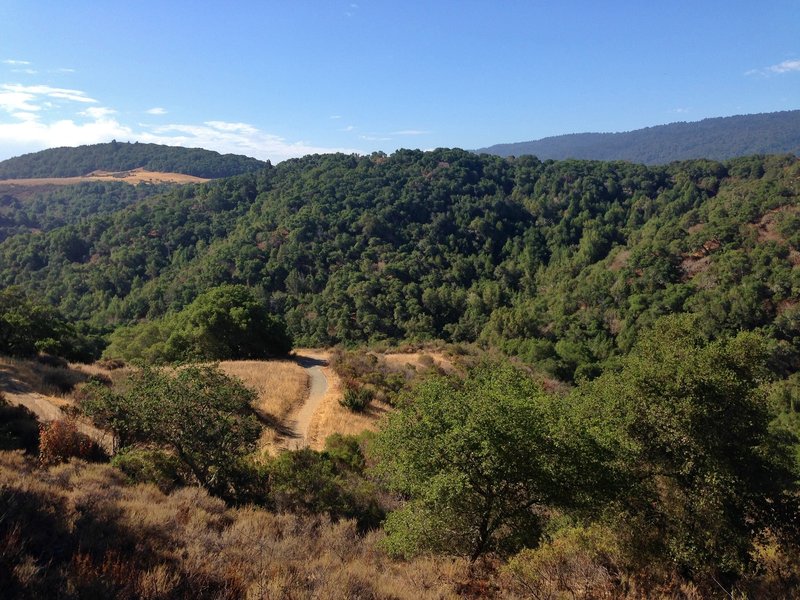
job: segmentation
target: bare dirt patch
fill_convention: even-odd
[[[614,257],[608,267],[610,271],[614,272],[618,272],[624,268],[627,264],[629,257],[631,253],[630,250],[624,249],[618,252]]]
[[[778,231],[779,220],[784,213],[791,212],[798,213],[799,207],[786,205],[767,211],[757,222],[750,225],[757,230],[759,242],[773,241],[784,243],[787,242]]]
[[[0,180],[0,185],[25,187],[55,185],[60,186],[75,185],[86,182],[99,182],[118,181],[135,185],[146,183],[173,183],[177,184],[200,183],[210,181],[208,179],[177,173],[165,173],[149,171],[140,168],[132,170],[117,172],[95,171],[84,176],[76,177],[54,178],[8,179]]]
[[[358,413],[349,410],[340,404],[343,393],[342,381],[329,365],[331,352],[326,350],[310,349],[301,349],[296,351],[301,360],[307,360],[314,361],[314,365],[318,366],[327,383],[327,387],[308,424],[306,442],[309,447],[315,450],[323,450],[326,438],[334,433],[348,435],[357,435],[366,430],[376,431],[381,419],[390,409],[390,405],[374,400],[364,412]]]

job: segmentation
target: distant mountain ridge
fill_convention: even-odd
[[[141,168],[148,171],[184,174],[210,179],[232,176],[262,170],[269,163],[246,156],[220,153],[210,150],[141,143],[122,143],[113,141],[108,143],[71,147],[61,147],[23,155],[0,162],[0,180],[11,179],[78,177],[97,171],[119,172]]]
[[[623,160],[651,165],[668,163],[673,161],[704,158],[715,160],[723,160],[755,154],[778,154],[791,153],[800,156],[800,110],[703,119],[695,122],[679,122],[619,133],[577,133],[544,138],[533,141],[498,144],[475,151],[505,157],[512,156],[533,155],[541,159],[556,159]]]

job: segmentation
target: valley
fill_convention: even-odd
[[[577,597],[637,598],[645,588],[669,598],[688,590],[698,598],[714,593],[718,581],[763,598],[786,586],[800,590],[800,540],[794,528],[800,467],[800,324],[800,161],[792,155],[751,156],[724,161],[695,160],[650,167],[636,163],[496,157],[452,149],[354,155],[315,155],[208,181],[162,171],[156,184],[135,184],[151,175],[141,164],[123,171],[139,180],[105,174],[57,186],[31,178],[2,188],[0,206],[0,474],[0,507],[13,527],[0,520],[0,561],[11,569],[4,583],[18,590],[102,589],[118,597],[256,596],[317,595],[353,585],[377,597],[422,598],[488,597],[519,598],[581,590]],[[74,158],[83,168],[97,151],[83,149]],[[55,566],[24,577],[27,564]],[[30,510],[16,501],[22,493],[31,497]]]

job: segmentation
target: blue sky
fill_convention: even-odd
[[[42,148],[112,140],[153,142],[202,147],[278,161],[312,152],[343,151],[364,153],[401,148],[477,147],[582,131],[623,131],[670,122],[800,108],[800,1],[787,1],[519,1],[397,1],[359,0],[228,2],[3,0],[0,4],[0,159]]]

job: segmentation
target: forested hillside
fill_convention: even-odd
[[[498,144],[478,151],[503,156],[534,155],[541,159],[568,159],[621,160],[647,164],[666,164],[673,161],[701,158],[723,160],[755,154],[800,153],[800,110],[705,119],[697,122],[679,122],[620,133],[581,133],[549,137],[534,141]]]
[[[41,228],[8,229],[0,248],[0,401],[0,448],[26,451],[0,454],[0,587],[14,597],[198,598],[313,597],[495,598],[795,597],[800,586],[800,530],[797,525],[800,460],[800,160],[793,156],[755,156],[724,162],[701,160],[654,167],[618,162],[516,160],[441,148],[385,154],[307,156],[251,173],[138,197],[131,187],[91,187],[3,208],[10,223],[33,219]],[[331,352],[331,398],[350,424],[381,405],[379,430],[348,437],[339,429],[318,447],[267,454],[260,441],[286,431],[293,412],[272,413],[274,384],[250,387],[214,362],[233,359],[251,371],[278,373],[273,356],[298,370],[310,402],[309,356],[290,363],[292,347],[348,345]],[[445,355],[393,370],[381,346],[400,341],[436,343]],[[41,401],[72,418],[38,426],[27,407]]]
[[[745,329],[762,329],[777,343],[786,345],[786,361],[796,361],[792,344],[800,334],[797,303],[800,289],[800,205],[800,164],[793,156],[749,157],[723,163],[701,160],[650,168],[623,162],[543,161],[528,157],[511,160],[456,150],[406,151],[368,156],[327,155],[287,161],[252,174],[172,190],[127,207],[43,232],[18,234],[0,244],[0,286],[14,285],[58,307],[69,320],[86,321],[106,331],[183,309],[202,292],[223,283],[245,284],[260,291],[273,313],[284,318],[297,345],[326,345],[386,340],[476,341],[497,346],[564,379],[595,375],[600,365],[630,350],[639,332],[662,314],[693,312],[708,339]]]
[[[17,234],[32,231],[47,231],[120,210],[149,196],[165,192],[172,187],[168,184],[155,185],[151,184],[134,186],[126,183],[110,181],[112,182],[87,182],[69,186],[50,186],[46,185],[26,187],[4,186],[0,182],[0,241]]]
[[[222,155],[217,152],[198,148],[186,148],[154,144],[124,143],[113,141],[109,143],[50,149],[13,158],[0,162],[0,179],[52,178],[82,176],[98,170],[116,172],[142,168],[151,171],[186,174],[204,178],[221,178],[258,170],[265,166],[264,162],[244,156],[230,154]]]

